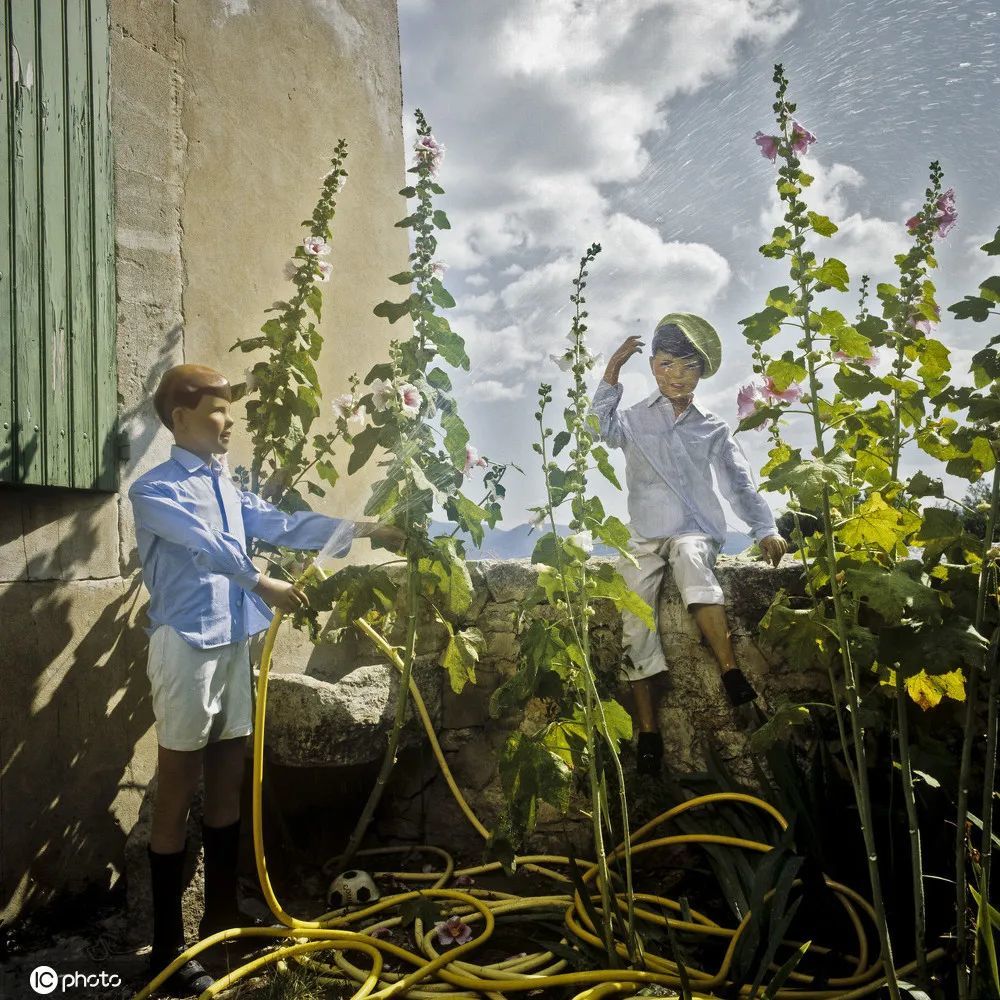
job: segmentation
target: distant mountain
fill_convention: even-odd
[[[467,557],[471,559],[509,559],[530,557],[536,543],[543,531],[525,523],[509,529],[484,527],[485,531],[482,546],[475,546],[467,535],[459,533],[466,544]],[[722,553],[732,554],[741,552],[752,544],[752,539],[744,533],[730,531]],[[454,529],[454,524],[443,522],[432,522],[430,534],[436,536],[451,534]],[[615,555],[614,550],[599,543],[595,548],[596,555]],[[571,532],[566,525],[556,525],[560,535],[565,536]]]

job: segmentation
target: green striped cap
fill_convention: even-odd
[[[667,325],[677,326],[685,335],[705,363],[703,377],[708,377],[716,373],[721,363],[721,343],[718,333],[705,319],[690,313],[671,313],[660,319],[656,325],[654,332]]]

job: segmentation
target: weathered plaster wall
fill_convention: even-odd
[[[185,359],[215,364],[238,381],[248,358],[227,352],[229,343],[259,327],[263,309],[282,292],[281,267],[313,203],[329,155],[340,136],[350,141],[350,178],[335,225],[335,277],[326,288],[324,382],[328,395],[341,391],[347,375],[341,357],[360,371],[388,341],[388,328],[369,313],[385,293],[385,276],[403,269],[407,235],[392,226],[405,207],[395,192],[403,182],[398,31],[395,0],[110,0],[112,116],[115,162],[118,316],[117,358],[121,425],[131,444],[118,496],[35,489],[0,488],[0,781],[0,923],[62,891],[114,884],[123,868],[124,844],[155,766],[155,742],[146,676],[145,592],[139,579],[127,489],[135,477],[167,457],[171,438],[155,421],[148,399],[164,369]],[[332,507],[348,511],[368,485],[362,476],[340,489]],[[247,454],[237,445],[234,464]]]

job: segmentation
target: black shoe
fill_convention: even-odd
[[[657,731],[651,732],[639,732],[637,746],[637,773],[642,775],[653,776],[659,775],[661,771],[663,752],[663,742],[661,734]]]
[[[729,702],[735,707],[747,704],[756,700],[757,693],[740,669],[735,667],[727,670],[722,674],[722,680]]]
[[[158,988],[157,993],[177,997],[199,996],[213,984],[215,980],[196,959],[189,959]],[[178,956],[156,956],[155,954],[150,957],[148,971],[151,981]]]

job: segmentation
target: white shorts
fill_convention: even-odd
[[[189,752],[200,749],[212,742],[246,736],[253,732],[252,680],[248,639],[205,650],[192,646],[170,625],[160,625],[150,636],[147,672],[151,685],[158,744],[167,749]]]

